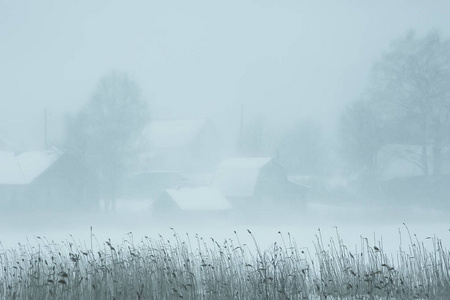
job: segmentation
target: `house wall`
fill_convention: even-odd
[[[253,198],[258,199],[260,204],[265,206],[278,205],[284,206],[288,205],[293,207],[297,206],[301,207],[301,205],[305,204],[307,190],[290,182],[289,182],[286,174],[283,168],[275,162],[272,162],[261,169],[258,179]]]
[[[160,222],[173,222],[179,220],[181,211],[177,204],[175,202],[170,196],[167,192],[164,192],[152,203],[151,208],[150,217],[153,221]],[[170,226],[174,226],[172,223]]]
[[[36,188],[43,195],[56,205],[56,210],[60,204],[61,208],[66,208],[82,210],[94,210],[99,208],[99,182],[94,174],[84,164],[74,157],[69,155],[64,155],[48,170],[32,184],[32,189]],[[45,205],[46,200],[41,198]]]
[[[13,209],[18,207],[18,203],[20,203],[24,196],[25,187],[21,185],[0,185],[0,208],[4,210]]]
[[[267,165],[261,169],[256,186],[254,196],[267,204],[275,204],[279,202],[280,198],[284,198],[286,191],[285,192],[287,177],[282,167],[275,163],[272,162]]]
[[[0,186],[0,195],[4,196],[0,202],[3,209],[39,210],[39,209],[50,210],[93,210],[98,209],[98,183],[94,175],[77,160],[67,155],[63,156],[38,177],[28,184],[9,186]]]
[[[189,152],[190,160],[187,160],[183,163],[185,164],[184,168],[188,171],[198,171],[203,172],[208,171],[212,172],[220,161],[221,155],[221,147],[222,143],[218,136],[218,134],[210,122],[207,122],[205,126],[200,133],[189,147]]]

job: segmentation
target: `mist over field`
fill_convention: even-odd
[[[396,257],[414,243],[431,251],[439,245],[446,249],[450,246],[450,40],[449,1],[441,1],[215,1],[0,1],[0,242],[3,250],[57,243],[76,244],[91,251],[134,240],[181,238],[186,243],[195,236],[203,237],[212,248],[215,241],[239,240],[256,253],[292,238],[300,249],[318,250],[318,240],[331,247],[340,239],[354,254],[368,247]]]

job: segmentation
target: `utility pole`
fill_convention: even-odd
[[[44,150],[47,150],[48,146],[48,142],[47,129],[47,108],[45,108],[44,111]]]
[[[244,113],[244,103],[242,100],[241,106],[240,119],[240,123],[239,134],[237,140],[236,150],[238,154],[239,155],[243,154],[242,153],[243,133],[243,129]]]
[[[241,107],[241,111],[240,122],[240,126],[239,139],[242,139],[243,131],[243,127],[244,111],[244,104],[242,100]]]

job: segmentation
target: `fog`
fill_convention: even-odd
[[[320,227],[325,238],[334,236],[337,228],[346,243],[352,248],[365,236],[376,243],[382,239],[388,251],[395,252],[399,245],[399,230],[405,233],[405,225],[423,241],[430,236],[439,236],[448,247],[449,179],[450,120],[445,117],[450,99],[449,74],[450,3],[446,1],[179,1],[7,1],[0,1],[0,184],[1,244],[6,248],[29,242],[38,242],[37,236],[57,241],[73,238],[81,243],[89,239],[91,226],[100,243],[110,237],[119,243],[130,231],[138,238],[172,234],[171,227],[178,231],[226,240],[238,232],[244,241],[252,242],[246,230],[250,228],[264,248],[277,240],[280,232],[290,232],[299,243],[310,248]],[[399,79],[395,66],[404,58],[419,57],[429,58],[434,77],[428,76],[429,67],[414,69],[418,77]],[[425,118],[419,106],[408,100],[427,97],[438,100]],[[418,97],[409,97],[399,86]],[[416,128],[423,121],[428,126]]]

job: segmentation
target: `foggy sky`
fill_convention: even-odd
[[[242,1],[18,1],[0,0],[0,136],[33,148],[43,147],[43,112],[46,107],[49,112],[49,133],[51,141],[59,139],[62,132],[64,114],[78,110],[89,98],[99,78],[111,70],[125,71],[141,86],[143,94],[150,103],[152,117],[156,119],[177,118],[210,118],[216,123],[224,136],[231,138],[237,130],[241,103],[244,102],[246,120],[262,115],[267,117],[273,126],[285,126],[301,118],[307,117],[320,120],[327,129],[332,129],[342,108],[362,92],[372,64],[388,46],[391,41],[413,28],[420,34],[438,28],[446,38],[450,35],[450,1],[444,1]]]

